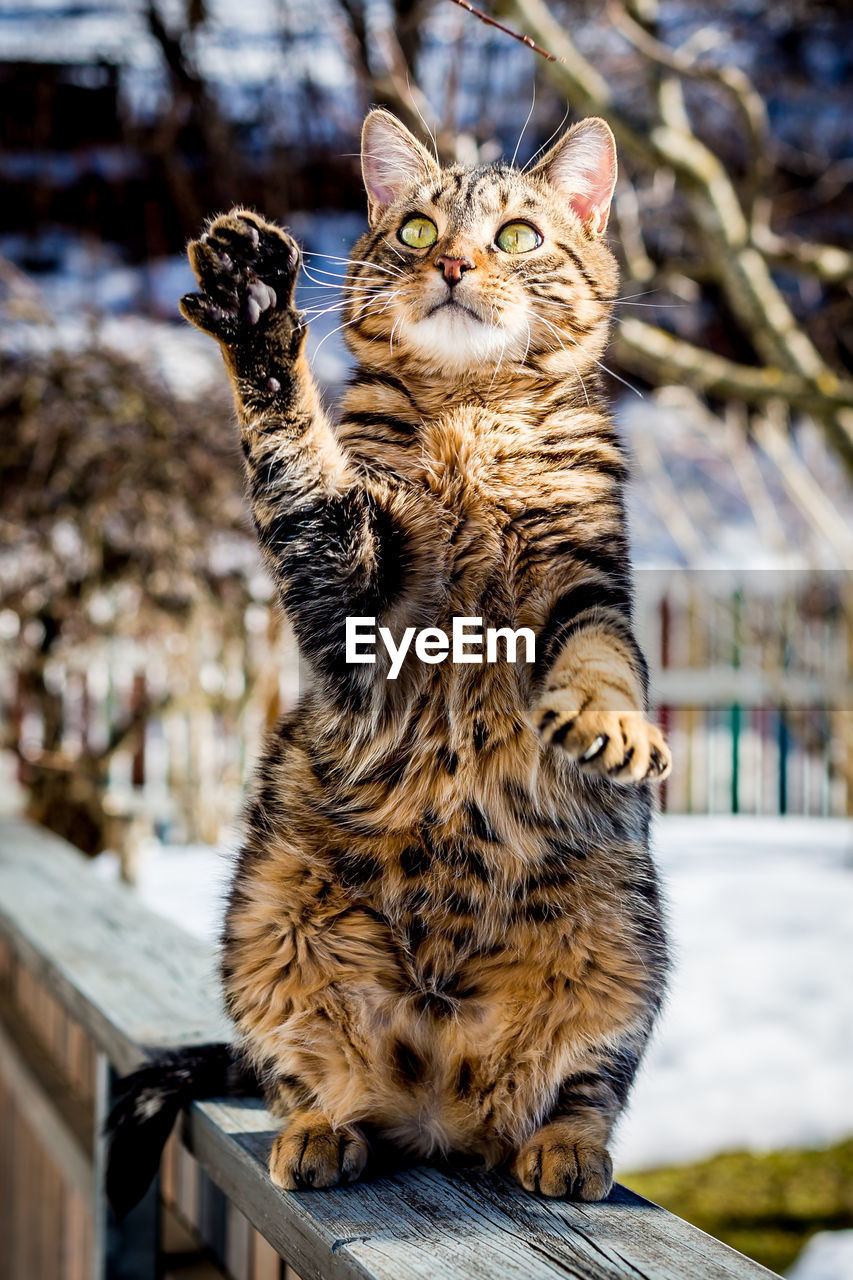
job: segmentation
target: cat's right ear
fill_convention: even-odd
[[[588,231],[595,235],[602,235],[606,228],[617,175],[616,145],[612,130],[602,118],[592,117],[583,120],[570,129],[547,153],[530,172],[545,178],[567,201]]]
[[[370,225],[374,226],[388,207],[413,185],[438,176],[439,170],[436,162],[409,130],[392,114],[382,109],[374,109],[366,117],[362,131],[362,172],[368,199],[368,217]]]

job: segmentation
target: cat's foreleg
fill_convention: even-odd
[[[239,209],[213,220],[206,234],[189,245],[189,256],[201,288],[180,303],[184,317],[219,341],[234,390],[254,518],[262,550],[304,650],[313,662],[332,670],[341,667],[346,615],[384,616],[392,625],[417,590],[418,537],[404,493],[356,474],[326,419],[304,352],[306,329],[292,299],[301,255],[290,235],[250,212]],[[421,536],[425,558],[430,539]],[[362,680],[370,668],[356,668]]]
[[[545,677],[544,686],[533,709],[533,721],[544,743],[567,752],[585,772],[603,775],[616,782],[628,784],[664,778],[671,768],[671,754],[660,729],[648,720],[645,708],[645,662],[627,624],[621,619],[606,619],[596,613],[587,620],[580,619],[563,643]]]
[[[564,1197],[591,1202],[605,1199],[613,1184],[612,1162],[607,1146],[613,1126],[624,1105],[639,1059],[639,1050],[631,1049],[616,1055],[604,1052],[598,1065],[571,1076],[563,1082],[551,1117],[516,1151],[510,1169],[526,1189],[552,1197]]]
[[[295,1109],[287,1117],[284,1127],[274,1141],[269,1162],[270,1178],[278,1186],[287,1190],[299,1190],[311,1188],[326,1188],[356,1181],[365,1169],[369,1152],[367,1140],[360,1126],[348,1125],[335,1128],[321,1111],[304,1107]]]
[[[269,1110],[285,1122],[273,1143],[269,1161],[271,1181],[286,1190],[329,1187],[356,1181],[364,1170],[369,1154],[368,1142],[361,1126],[355,1124],[333,1125],[313,1099],[311,1090],[299,1078],[292,1075],[274,1076],[266,1084],[266,1099]]]

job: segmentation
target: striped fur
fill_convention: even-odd
[[[290,236],[246,210],[216,219],[189,251],[202,291],[183,300],[184,315],[220,341],[235,391],[255,527],[311,677],[298,708],[269,736],[247,810],[245,843],[231,892],[223,945],[223,974],[229,1009],[286,1123],[271,1153],[271,1176],[284,1187],[332,1185],[359,1176],[375,1137],[420,1156],[459,1154],[510,1166],[528,1189],[595,1200],[610,1190],[608,1136],[625,1100],[661,999],[667,958],[655,874],[648,852],[650,779],[667,772],[669,750],[645,714],[645,666],[631,629],[631,586],[623,504],[626,458],[602,400],[598,371],[617,285],[616,261],[601,237],[612,180],[609,130],[586,121],[527,174],[506,165],[441,170],[394,118],[374,111],[365,125],[365,170],[372,227],[356,246],[347,278],[344,332],[358,365],[333,426],[321,405],[303,351],[305,329],[291,303],[299,253]],[[538,639],[536,664],[425,665],[411,654],[393,683],[379,649],[375,666],[344,663],[344,618],[373,615],[398,637],[406,626],[445,628],[459,615],[482,617],[486,626],[532,627]],[[503,224],[521,218],[536,226],[543,244],[528,254],[503,254],[494,241]],[[409,249],[396,232],[412,212],[431,218],[439,237],[430,249]],[[437,256],[470,263],[453,292]],[[461,304],[428,314],[452,294]]]

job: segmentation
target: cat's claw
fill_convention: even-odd
[[[671,753],[659,728],[648,721],[643,713],[634,709],[615,709],[597,702],[591,697],[584,698],[574,689],[547,690],[534,710],[534,723],[543,742],[563,750],[586,772],[605,776],[618,783],[629,784],[662,780],[671,770]]]
[[[214,219],[206,232],[188,246],[188,255],[201,287],[201,292],[185,295],[180,304],[183,315],[197,327],[231,346],[253,341],[259,334],[284,327],[289,331],[299,327],[300,318],[292,304],[293,292],[300,263],[300,251],[289,233],[246,210],[235,209]]]

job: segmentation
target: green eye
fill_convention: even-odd
[[[516,254],[529,252],[542,244],[542,238],[536,230],[527,223],[519,222],[512,222],[505,225],[500,231],[496,239],[497,246],[506,253]]]
[[[423,216],[416,215],[407,219],[398,232],[398,237],[402,242],[410,247],[421,249],[428,248],[436,243],[438,236],[437,228],[431,220]]]

